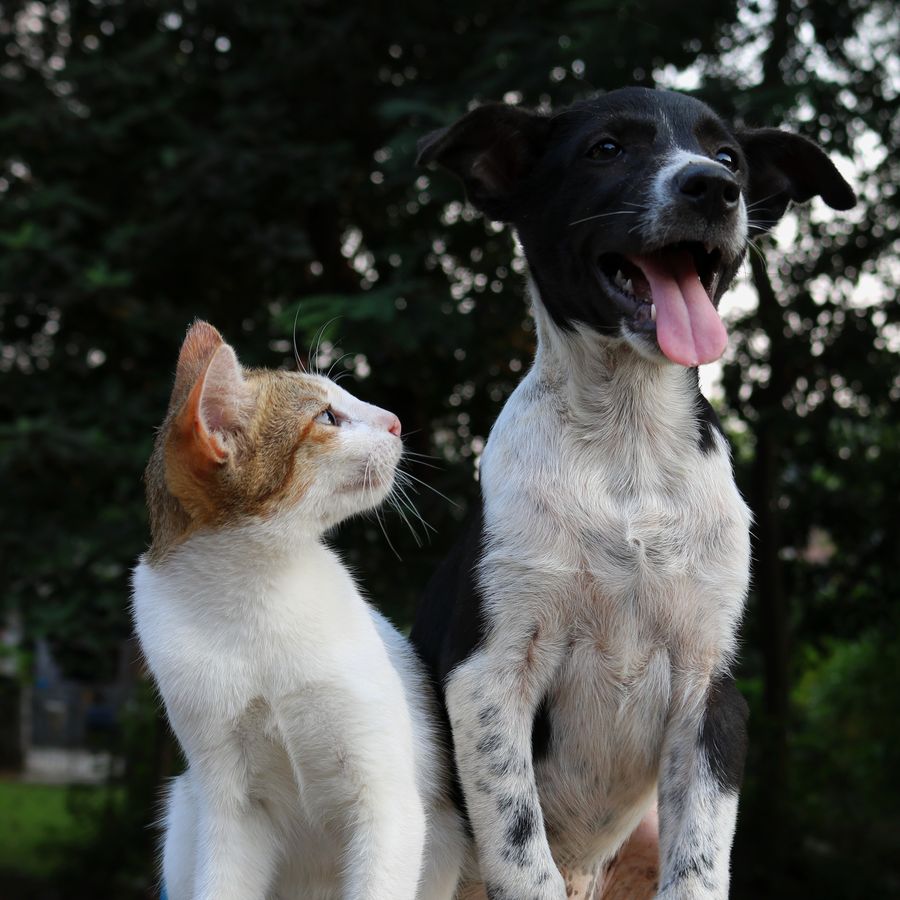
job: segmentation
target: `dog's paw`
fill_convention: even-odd
[[[728,886],[717,887],[708,883],[704,884],[694,879],[685,879],[667,887],[656,894],[654,900],[728,900]]]
[[[523,878],[520,873],[515,879],[500,881],[487,880],[485,884],[488,900],[567,900],[567,889],[565,881],[554,865],[550,869],[543,869],[536,877],[529,879]]]

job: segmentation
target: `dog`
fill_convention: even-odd
[[[749,583],[751,515],[734,482],[729,446],[714,412],[699,390],[697,366],[720,357],[728,340],[716,306],[740,267],[752,234],[771,229],[789,205],[820,196],[834,210],[853,206],[855,194],[820,147],[802,137],[772,128],[736,130],[696,99],[673,92],[626,87],[546,115],[503,104],[486,104],[420,141],[419,163],[436,163],[462,179],[469,201],[488,218],[513,225],[528,263],[538,346],[533,365],[501,410],[480,462],[481,503],[461,540],[436,572],[425,591],[411,636],[445,703],[464,811],[470,824],[480,875],[490,900],[564,900],[568,873],[602,873],[655,801],[659,810],[659,899],[686,900],[727,897],[731,849],[746,747],[747,707],[729,673]]]

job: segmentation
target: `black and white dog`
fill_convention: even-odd
[[[507,402],[490,435],[481,466],[482,509],[428,587],[412,636],[443,694],[451,725],[458,777],[490,900],[564,900],[567,888],[559,869],[602,870],[658,797],[660,820],[660,899],[725,898],[746,740],[746,707],[729,673],[748,585],[750,514],[734,483],[728,445],[711,407],[699,392],[697,366],[720,357],[727,339],[715,306],[742,262],[751,229],[771,228],[789,205],[819,195],[835,210],[852,207],[855,195],[820,148],[804,138],[774,129],[736,131],[695,98],[668,92],[628,87],[547,116],[504,105],[484,105],[421,142],[420,162],[437,162],[461,178],[471,202],[488,216],[514,225],[530,268],[538,344],[534,365]]]

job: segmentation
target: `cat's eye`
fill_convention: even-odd
[[[587,153],[588,158],[600,161],[609,161],[617,158],[624,153],[624,149],[617,143],[610,139],[604,139],[591,146]]]
[[[733,171],[737,170],[739,166],[737,156],[735,152],[727,148],[720,148],[715,155],[715,160]]]
[[[338,426],[340,421],[330,407],[321,412],[316,418],[315,422],[325,425],[334,426]]]

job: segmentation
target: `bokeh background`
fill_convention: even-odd
[[[0,897],[9,898],[153,897],[153,821],[160,782],[181,765],[130,638],[127,575],[149,540],[140,475],[166,404],[180,338],[196,315],[217,324],[247,364],[292,367],[294,334],[304,362],[349,375],[346,387],[400,414],[411,450],[430,456],[407,467],[427,485],[414,500],[425,526],[407,510],[422,547],[396,512],[383,518],[395,555],[374,518],[351,523],[335,536],[376,602],[400,624],[409,625],[419,591],[456,533],[476,490],[477,461],[494,417],[529,362],[534,333],[523,296],[523,264],[508,230],[474,215],[451,178],[414,168],[416,138],[488,98],[546,109],[628,83],[690,90],[739,123],[785,125],[823,144],[860,193],[859,207],[835,218],[820,203],[792,212],[774,235],[760,238],[725,309],[732,337],[725,362],[703,376],[735,444],[736,474],[756,517],[754,586],[745,622],[739,676],[752,708],[752,745],[735,850],[735,898],[878,898],[900,896],[900,546],[896,516],[900,479],[897,156],[900,18],[894,3],[857,0],[774,0],[454,2],[62,0],[0,3],[0,835]]]

